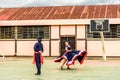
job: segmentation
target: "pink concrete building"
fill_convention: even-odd
[[[109,56],[120,56],[120,9],[120,5],[96,5],[94,6],[64,6],[44,7],[39,7],[19,8],[0,8],[0,50],[7,56],[11,56],[15,55],[20,56],[32,56],[33,54],[33,46],[36,41],[36,40],[39,36],[43,36],[44,51],[43,55],[46,56],[56,56],[60,55],[60,53],[64,51],[64,42],[68,40],[71,44],[74,50],[75,49],[87,50],[88,52],[88,56],[102,56],[102,47],[99,33],[94,33],[89,31],[90,27],[90,20],[95,19],[108,19],[110,24],[110,32],[106,33],[104,33],[105,41],[105,49],[108,57]]]

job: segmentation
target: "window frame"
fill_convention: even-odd
[[[20,27],[33,27],[35,29],[34,27],[48,27],[49,31],[48,33],[49,37],[47,38],[43,38],[43,40],[50,40],[50,25],[29,25],[25,26],[17,26],[17,28]],[[36,40],[39,36],[36,38],[18,38],[18,37],[17,35],[17,40]],[[31,31],[34,32],[36,31]],[[18,33],[17,34],[18,36]],[[34,34],[33,33],[33,35],[34,35]]]
[[[0,26],[0,40],[15,40],[15,26]],[[1,33],[3,33],[1,31],[3,31],[3,32],[6,33],[4,32],[5,30],[3,31],[3,30],[1,30],[1,28],[5,27],[4,28],[7,28],[10,27],[11,28],[11,30],[9,31],[8,29],[6,29],[7,32],[6,32],[7,34],[9,34],[10,36],[8,36],[9,38],[5,38],[6,35],[5,34],[3,34],[4,36],[3,36],[4,38],[1,37],[2,36]],[[14,29],[12,30],[12,28]],[[13,39],[12,36],[13,36]],[[10,32],[10,33],[9,32]],[[14,35],[14,36],[13,35]]]
[[[88,30],[88,26],[90,28],[90,25],[86,25],[86,39],[92,41],[97,41],[101,40],[101,37],[97,38],[93,38],[93,36],[91,38],[87,36],[90,34],[93,35],[93,33],[92,31],[91,33],[89,29],[89,33]],[[111,38],[113,37],[109,38],[104,37],[105,40],[111,41],[115,40],[113,41],[119,41],[120,39],[120,37]],[[120,30],[120,25],[120,24],[110,24],[110,29],[111,29],[111,25],[112,26],[116,27],[116,31],[117,31],[118,31],[118,28]],[[106,33],[110,34],[112,33],[106,32],[104,34],[108,34]],[[119,36],[117,35],[118,33],[118,32],[117,32],[116,33],[116,36]],[[120,32],[119,30],[119,35],[120,33]],[[98,34],[100,34],[99,32]],[[107,35],[103,35],[105,36]],[[110,30],[110,31],[111,31],[111,30]]]
[[[31,40],[35,40],[39,37],[35,38],[24,38],[26,39],[22,38],[18,38],[18,27],[48,27],[48,32],[43,32],[46,34],[48,34],[48,38],[43,38],[43,40],[50,40],[51,31],[49,30],[51,30],[51,26],[49,25],[24,25],[20,26],[0,26],[1,27],[14,27],[14,31],[13,29],[14,33],[14,38],[6,38],[2,39],[0,36],[0,40],[7,40],[5,41],[10,40],[27,40],[27,41]],[[0,35],[1,37],[1,33],[0,31]],[[12,30],[12,28],[11,30],[10,32],[13,33],[11,32]],[[36,31],[31,31],[34,32]],[[32,35],[34,35],[33,33]],[[22,35],[22,34],[21,33],[21,35]]]

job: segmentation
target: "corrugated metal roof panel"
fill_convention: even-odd
[[[99,18],[100,17],[101,7],[102,6],[98,6],[96,7],[95,8],[95,9],[93,17],[95,18]]]
[[[73,11],[70,18],[73,19],[77,19],[81,17],[82,16],[78,14],[82,14],[82,10],[83,11],[85,6],[80,6],[82,7],[77,6],[75,7],[73,7]]]
[[[111,9],[112,11],[111,7],[113,6],[107,6],[106,9],[107,7],[106,12],[107,10],[106,15],[107,13],[106,18],[111,18],[112,17],[112,13]]]
[[[106,18],[106,6],[104,5],[105,6],[101,6],[100,13],[99,19],[100,18]]]
[[[120,18],[120,5],[118,5],[117,8],[117,18]]]
[[[81,18],[87,18],[88,14],[88,6],[84,6],[84,10],[82,11],[80,19]]]
[[[48,19],[69,19],[71,14],[72,14],[72,8],[74,7],[70,6],[65,6],[67,7],[62,6],[60,7],[54,7],[51,12],[47,18]]]
[[[120,18],[120,6],[119,4],[117,5],[103,5],[87,6],[61,6],[45,7],[37,7],[21,8],[6,8],[2,9],[1,7],[0,11],[0,20],[41,20],[56,19],[88,19],[93,18],[91,19],[96,18]]]
[[[112,12],[112,18],[117,17],[117,6],[112,6],[111,9],[112,9],[111,14]]]

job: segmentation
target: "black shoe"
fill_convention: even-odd
[[[61,70],[63,70],[63,67],[61,65]]]
[[[40,75],[42,73],[35,73],[35,75]]]
[[[70,68],[68,67],[66,68],[70,70]]]

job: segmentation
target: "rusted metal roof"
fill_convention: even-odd
[[[103,5],[87,6],[61,6],[45,7],[37,7],[21,8],[0,8],[0,20],[42,20],[57,19],[83,19],[104,18],[120,18],[120,4],[116,5]]]

